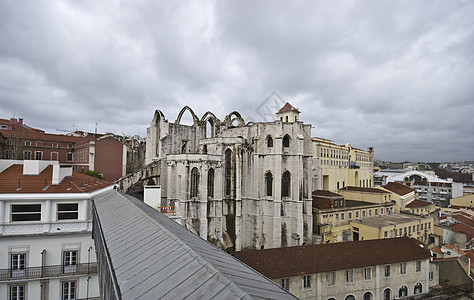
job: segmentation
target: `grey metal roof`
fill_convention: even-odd
[[[225,252],[217,248],[137,199],[112,191],[93,198],[96,211],[107,249],[118,284],[122,299],[251,299],[296,299],[293,295],[287,292],[270,280]]]

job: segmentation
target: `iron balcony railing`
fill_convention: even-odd
[[[98,272],[98,263],[83,263],[85,264],[70,265],[66,266],[62,265],[47,266],[39,267],[26,267],[23,269],[0,269],[0,282],[8,281],[12,280],[35,279],[47,278],[54,277],[63,277],[79,275],[94,274]]]

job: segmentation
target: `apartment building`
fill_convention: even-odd
[[[350,241],[353,239],[350,222],[356,220],[361,220],[394,213],[394,206],[393,202],[377,203],[366,202],[346,199],[340,195],[329,191],[319,190],[313,192],[313,241],[316,243],[324,242],[325,243],[330,243],[344,241]]]
[[[368,187],[372,187],[373,169],[373,149],[371,146],[368,151],[353,147],[349,144],[343,145],[338,145],[327,139],[316,137],[313,138],[313,157],[316,161],[315,164],[319,166],[320,172],[320,185],[317,189],[336,192],[341,188],[348,186]]]
[[[98,269],[92,234],[91,197],[112,189],[112,184],[73,171],[71,166],[61,165],[57,162],[34,160],[18,161],[0,160],[0,299],[25,299],[96,299],[100,296],[98,280]]]
[[[438,285],[438,270],[436,265],[430,263],[431,253],[420,242],[407,237],[398,238],[360,241],[270,249],[236,252],[234,256],[280,285],[300,299],[333,300],[337,299],[348,300],[362,299],[366,300],[377,299],[389,300],[428,293],[432,287]]]
[[[409,214],[404,213],[400,214],[393,214],[360,220],[351,221],[350,224],[354,240],[364,240],[390,238],[407,236],[412,237],[425,244],[431,244],[434,242],[431,238],[434,228],[434,220],[433,216],[428,216],[422,217]]]
[[[405,210],[405,206],[407,205],[416,199],[416,195],[415,190],[403,184],[395,182],[389,182],[381,188],[392,193],[391,196],[391,200],[396,202],[396,213],[398,213],[402,210]]]

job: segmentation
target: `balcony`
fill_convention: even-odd
[[[63,222],[26,222],[22,223],[18,222],[6,223],[0,225],[0,235],[33,234],[53,233],[66,232],[71,232],[92,231],[92,221],[85,221]]]
[[[59,265],[39,267],[29,267],[22,269],[18,269],[14,270],[10,269],[0,269],[0,282],[15,280],[36,279],[48,278],[55,277],[66,277],[80,275],[94,274],[98,272],[98,263],[86,263],[80,264],[67,266]]]

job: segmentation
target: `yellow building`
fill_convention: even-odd
[[[434,224],[434,220],[432,216],[422,217],[407,214],[392,214],[379,217],[355,221],[351,221],[350,224],[354,240],[366,240],[399,237],[406,236],[414,238],[426,244],[430,241],[429,237],[433,234]]]
[[[345,241],[352,241],[352,236],[350,222],[354,220],[361,220],[380,216],[393,213],[394,209],[394,202],[378,203],[374,203],[344,199],[341,195],[329,191],[319,190],[313,192],[313,241],[316,243],[329,243]]]
[[[433,203],[426,201],[419,200],[415,200],[406,205],[404,210],[409,212],[413,214],[422,215],[420,216],[428,215],[432,213],[436,212],[436,207]]]
[[[382,203],[392,202],[392,192],[383,189],[377,188],[357,187],[351,186],[347,186],[347,187],[339,189],[338,193],[345,197],[344,198],[348,199],[368,202],[381,204]]]
[[[373,186],[372,177],[373,179],[373,149],[371,146],[368,151],[352,147],[349,143],[345,145],[338,145],[327,139],[314,137],[313,140],[313,156],[320,171],[321,181],[320,185],[317,189],[328,190],[336,193],[340,189],[348,186],[369,187]]]
[[[450,204],[451,206],[460,207],[474,207],[474,194],[470,194],[472,195],[468,195],[450,199]]]

